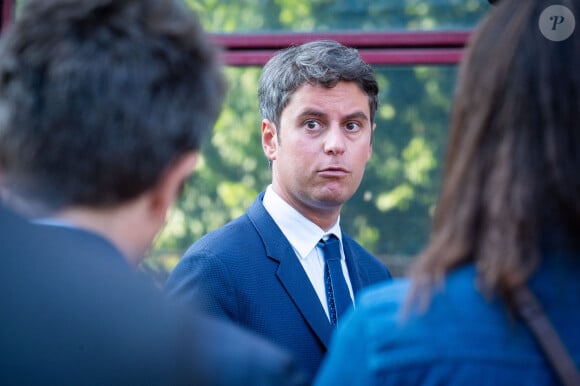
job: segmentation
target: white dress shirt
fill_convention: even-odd
[[[348,273],[342,243],[342,235],[339,223],[340,217],[337,222],[327,233],[305,217],[283,200],[273,189],[271,185],[267,187],[263,200],[263,205],[287,239],[293,248],[299,261],[302,265],[326,313],[328,318],[330,318],[328,308],[324,280],[324,260],[322,251],[317,245],[320,239],[326,239],[331,234],[336,235],[341,244],[341,262],[342,268],[349,290],[352,300],[353,296],[352,287]]]

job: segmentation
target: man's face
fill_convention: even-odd
[[[334,88],[327,88],[317,85],[306,84],[298,88],[281,114],[280,127],[276,128],[272,122],[265,120],[262,125],[262,138],[266,156],[272,161],[273,189],[291,205],[308,218],[321,211],[330,211],[338,216],[342,206],[357,190],[363,177],[365,166],[372,153],[371,135],[374,128],[370,120],[369,99],[354,82],[339,82]]]

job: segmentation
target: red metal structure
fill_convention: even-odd
[[[0,0],[1,2],[0,17],[1,29],[2,29],[9,23],[13,16],[14,12],[14,0]]]
[[[464,31],[433,32],[409,31],[408,32],[360,33],[319,33],[251,34],[214,34],[215,39],[225,50],[225,62],[230,65],[262,65],[269,59],[276,50],[292,45],[299,44],[315,39],[331,39],[339,41],[346,45],[358,48],[364,59],[370,64],[378,65],[383,64],[454,64],[460,60],[462,50],[467,40],[469,33]]]

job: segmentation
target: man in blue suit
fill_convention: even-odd
[[[365,166],[372,153],[372,137],[375,126],[374,120],[378,102],[378,87],[372,68],[361,59],[357,51],[333,41],[317,41],[280,51],[264,66],[259,85],[260,110],[263,118],[261,128],[263,149],[272,169],[272,183],[255,201],[243,216],[208,234],[192,245],[168,279],[166,289],[172,296],[193,304],[199,304],[210,313],[236,322],[257,332],[291,351],[312,377],[324,357],[336,321],[342,315],[338,300],[343,299],[350,304],[361,288],[392,277],[386,267],[340,229],[340,213],[343,205],[357,190],[363,177]],[[339,239],[339,272],[343,297],[339,294],[325,257],[330,254],[320,242],[331,238]]]
[[[131,268],[141,261],[196,163],[202,142],[216,121],[225,92],[223,76],[215,48],[202,30],[197,18],[176,0],[26,0],[15,22],[3,33],[0,48],[0,191],[5,202],[35,220],[33,225],[0,205],[0,385],[301,385],[302,378],[291,355],[265,339],[230,322],[184,312]]]

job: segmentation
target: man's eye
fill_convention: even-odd
[[[358,123],[354,122],[350,122],[346,124],[346,130],[350,132],[355,131],[356,131],[360,130],[360,126]]]
[[[319,127],[319,123],[316,121],[311,120],[306,122],[305,123],[306,128],[311,129],[309,130],[314,130],[318,128]]]

